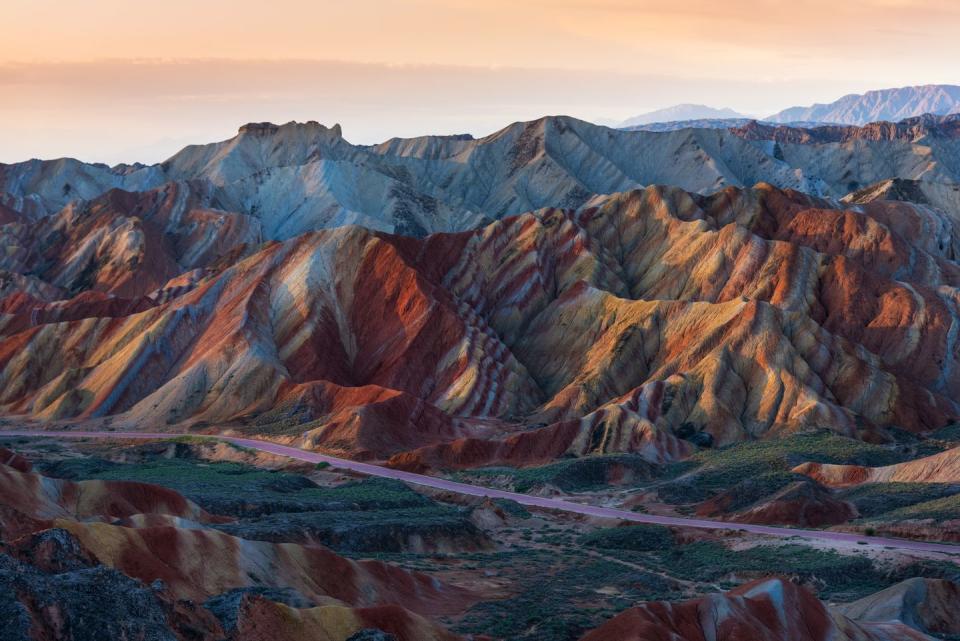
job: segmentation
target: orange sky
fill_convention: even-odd
[[[956,60],[960,59],[960,2],[932,0],[733,1],[679,0],[474,0],[224,1],[137,3],[102,0],[68,3],[58,0],[3,0],[0,36],[0,161],[68,154],[94,160],[159,160],[185,142],[227,137],[245,121],[307,119],[343,123],[348,140],[370,143],[388,136],[460,132],[485,133],[508,122],[551,113],[566,113],[590,119],[619,119],[679,102],[699,102],[764,115],[789,106],[834,99],[845,93],[876,88],[936,82],[960,83]]]

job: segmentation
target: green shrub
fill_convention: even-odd
[[[840,436],[826,429],[811,433],[739,443],[723,448],[699,451],[688,461],[677,465],[682,475],[657,487],[661,500],[675,504],[701,502],[725,490],[739,486],[744,490],[744,506],[765,496],[762,492],[773,493],[791,481],[790,470],[801,463],[809,461],[877,466],[906,461],[906,455],[888,448]]]
[[[543,466],[524,468],[495,467],[460,472],[456,476],[465,481],[486,484],[492,480],[502,477],[509,479],[510,486],[517,492],[526,492],[536,487],[549,484],[568,492],[587,491],[607,487],[610,468],[616,466],[621,467],[640,480],[653,480],[660,468],[637,455],[624,454],[600,455],[563,460]]]
[[[960,485],[929,483],[868,483],[841,492],[838,497],[855,505],[861,518],[885,517],[891,512],[960,494]]]
[[[732,550],[714,542],[698,542],[673,548],[661,556],[662,563],[670,573],[685,579],[706,582],[718,581],[729,575],[754,575],[758,577],[780,575],[794,576],[804,581],[823,585],[819,596],[828,599],[854,600],[880,590],[893,583],[869,558],[857,555],[845,555],[801,545],[759,546],[743,550]]]
[[[629,525],[612,528],[606,528],[587,533],[579,538],[578,543],[583,546],[607,549],[637,551],[642,552],[663,550],[672,546],[675,540],[669,528],[652,525]]]

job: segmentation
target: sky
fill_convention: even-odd
[[[128,0],[0,0],[0,162],[68,156],[99,162],[159,162],[187,144],[227,139],[245,122],[307,120],[341,124],[351,143],[375,143],[394,136],[459,133],[488,134],[510,123],[550,114],[566,114],[606,124],[677,103],[691,102],[731,108],[760,118],[790,106],[832,101],[842,95],[880,88],[932,83],[960,84],[960,3],[955,0],[711,0],[259,0],[166,0],[161,3],[133,3]]]

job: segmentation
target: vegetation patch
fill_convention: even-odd
[[[600,489],[608,486],[619,478],[629,479],[633,482],[654,479],[659,470],[657,466],[636,455],[624,454],[620,455],[602,455],[563,460],[543,466],[523,468],[495,467],[460,472],[455,476],[461,481],[488,485],[502,479],[507,479],[506,485],[514,491],[523,492],[545,485],[551,485],[567,492],[579,492]]]
[[[842,491],[837,497],[855,505],[862,519],[880,517],[907,507],[916,506],[955,495],[960,493],[960,485],[932,483],[869,483]],[[954,518],[960,517],[960,512],[957,512]]]
[[[851,601],[888,587],[894,582],[889,575],[880,571],[867,556],[841,554],[800,545],[772,546],[760,546],[742,550],[733,550],[715,542],[697,542],[671,549],[659,557],[662,566],[675,576],[702,582],[714,582],[732,575],[751,577],[786,575],[819,588],[820,598]]]
[[[702,450],[686,461],[670,466],[676,478],[657,487],[660,498],[668,503],[679,504],[704,501],[727,489],[741,486],[745,493],[741,508],[780,489],[793,480],[790,471],[795,466],[807,461],[826,463],[877,466],[893,464],[907,460],[907,455],[889,448],[840,436],[828,430],[782,438],[751,441],[718,449]]]
[[[506,599],[479,603],[472,608],[456,627],[456,631],[465,634],[482,634],[511,640],[576,641],[586,632],[639,601],[678,597],[670,581],[656,574],[608,559],[576,556],[561,561],[553,552],[525,550],[497,555],[501,564],[525,569],[516,595]]]
[[[187,459],[157,459],[133,464],[117,463],[94,458],[64,460],[45,466],[45,473],[66,478],[140,481],[160,485],[176,490],[211,512],[241,517],[257,516],[278,512],[303,512],[413,508],[433,506],[434,502],[412,490],[401,482],[387,479],[372,478],[332,487],[320,487],[305,477],[280,471],[266,470],[235,462],[203,463]]]
[[[883,514],[874,520],[892,521],[907,520],[922,520],[931,519],[935,521],[942,521],[960,518],[960,494],[952,494],[952,495],[911,505],[890,511]]]
[[[488,539],[469,521],[461,510],[437,504],[416,508],[280,513],[273,513],[216,526],[220,530],[232,535],[249,540],[308,543],[317,541],[343,554],[402,553],[411,549],[417,550],[454,549],[466,551],[488,547]]]
[[[670,548],[674,543],[674,538],[669,528],[653,525],[631,525],[618,527],[599,529],[588,533],[580,537],[578,543],[583,546],[606,549],[638,551],[657,551]]]
[[[930,438],[940,440],[951,442],[960,442],[960,423],[953,423],[940,429],[930,434]]]
[[[499,498],[494,500],[494,504],[503,510],[507,514],[516,518],[523,519],[529,519],[532,515],[530,511],[523,505],[513,500]]]

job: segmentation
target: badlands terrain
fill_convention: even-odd
[[[878,543],[876,537],[960,545],[960,115],[912,115],[902,121],[813,127],[749,121],[729,127],[620,131],[561,116],[514,124],[482,139],[460,136],[395,139],[371,147],[350,144],[338,125],[253,123],[224,142],[190,146],[161,164],[110,167],[68,159],[0,165],[0,426],[34,436],[0,435],[0,609],[4,639],[388,639],[899,640],[960,638],[960,557],[949,547],[912,548]],[[268,454],[207,438],[225,433],[449,480],[651,515],[720,521],[715,529],[636,524],[416,486]],[[740,529],[745,524],[812,530],[795,539]],[[113,433],[114,439],[57,439],[52,429]],[[87,614],[91,594],[108,604],[99,617]],[[124,438],[125,431],[170,434],[146,441]]]

